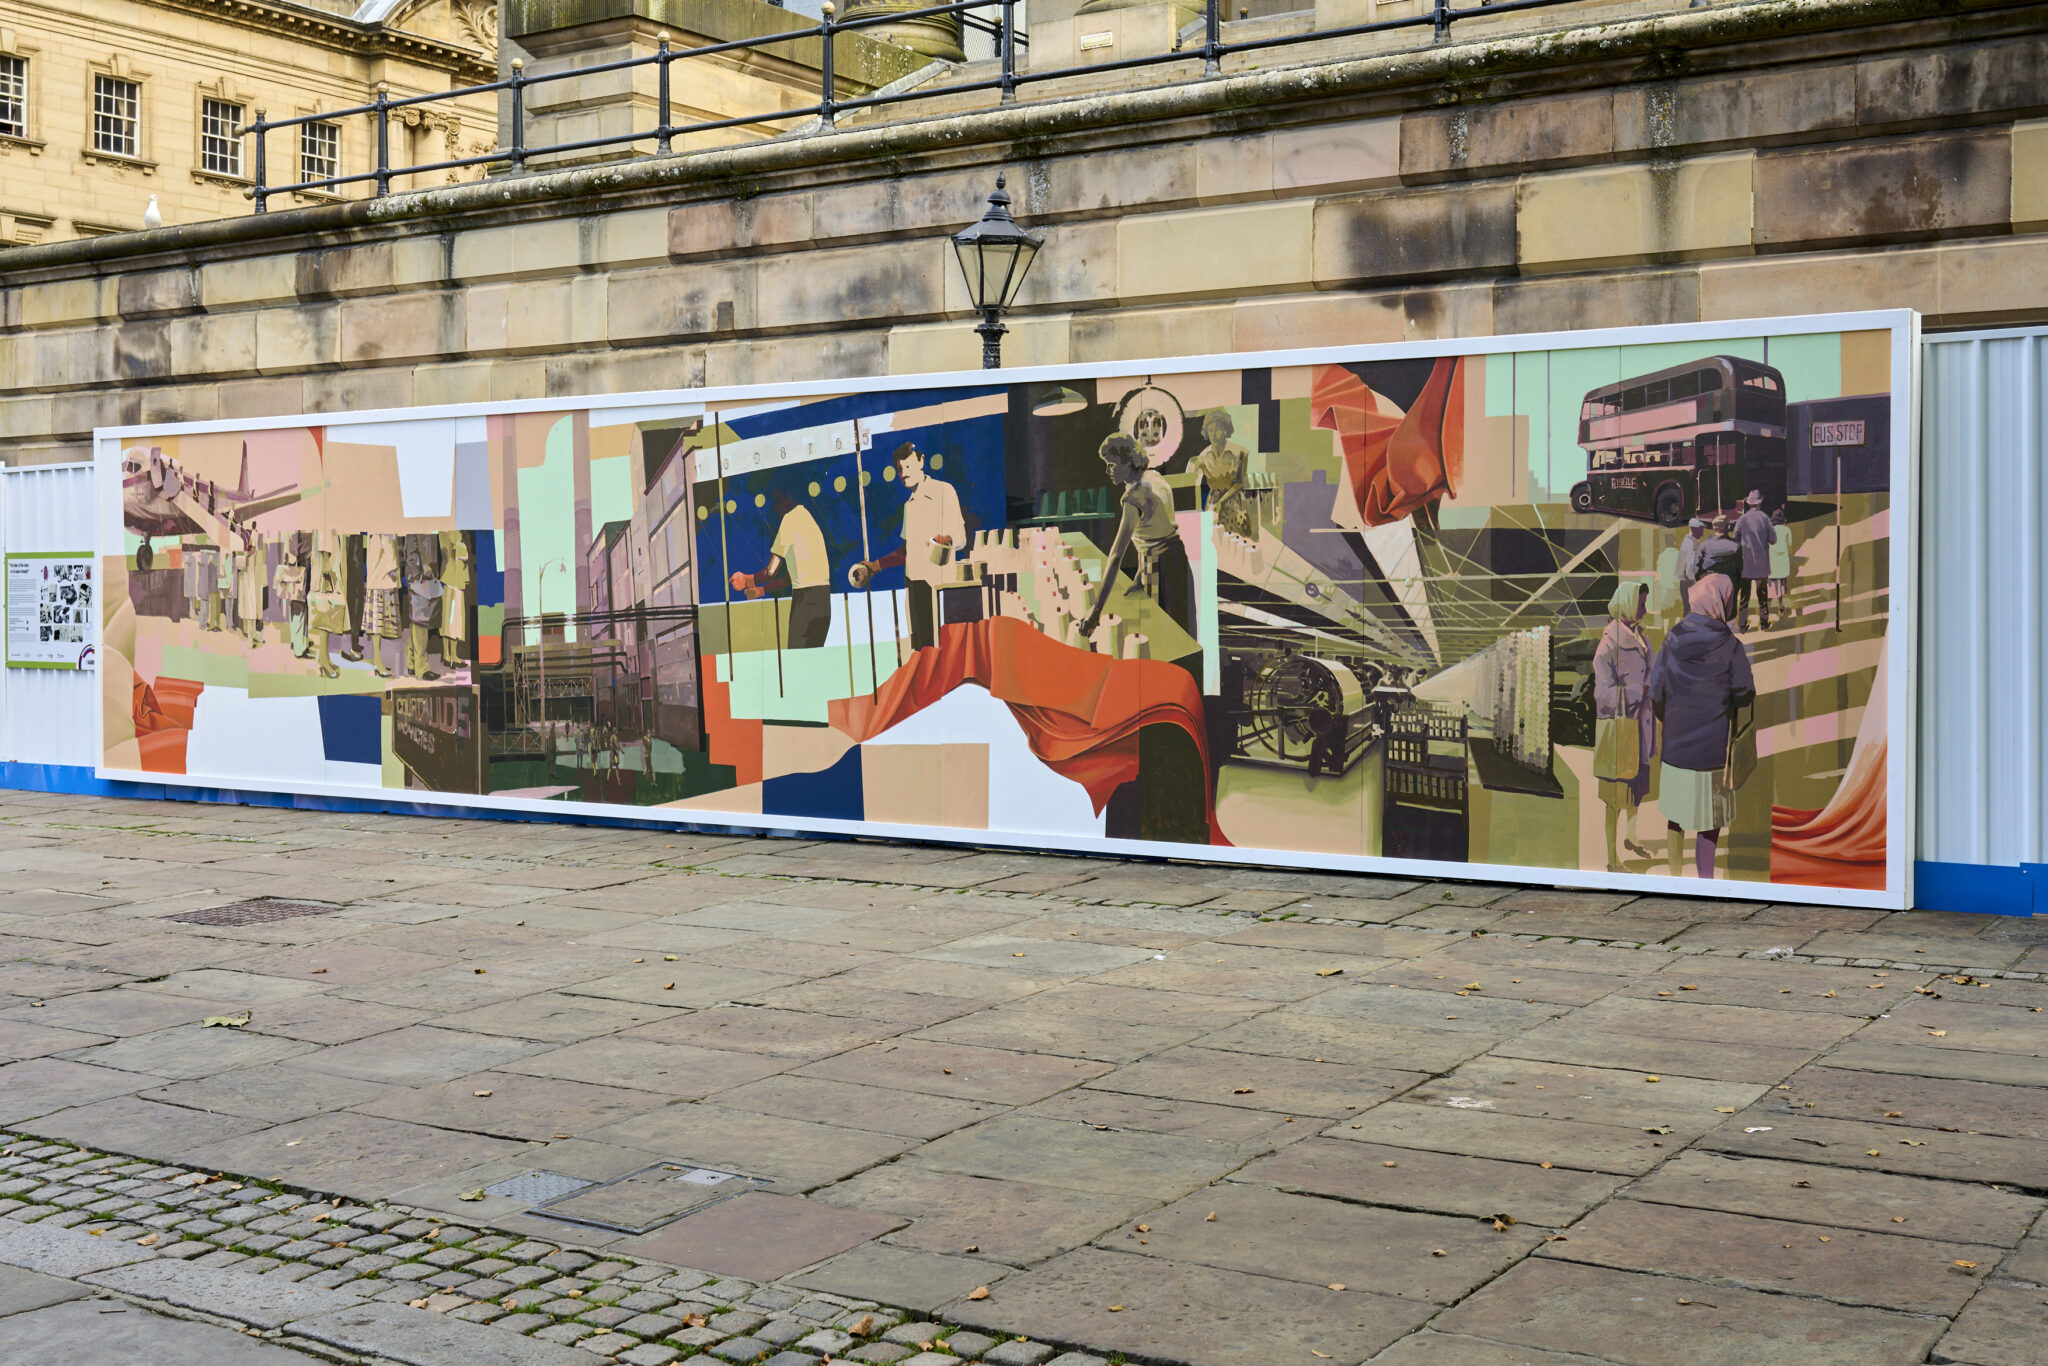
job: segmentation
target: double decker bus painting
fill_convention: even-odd
[[[1588,478],[1571,489],[1571,506],[1580,513],[1610,513],[1675,527],[1698,515],[1710,516],[1737,504],[1753,490],[1762,492],[1767,507],[1781,506],[1786,496],[1787,404],[1784,378],[1776,368],[1738,357],[1721,354],[1595,388],[1583,397],[1578,442],[1589,454]]]

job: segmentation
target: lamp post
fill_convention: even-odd
[[[995,191],[989,197],[988,208],[981,219],[952,237],[973,305],[983,314],[983,321],[975,330],[983,337],[983,369],[1001,368],[1000,339],[1007,331],[1000,316],[1012,306],[1023,279],[1044,239],[1021,226],[1011,216],[1005,176],[999,175]]]

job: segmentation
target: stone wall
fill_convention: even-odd
[[[1936,327],[2048,321],[2048,6],[1980,0],[1803,0],[1799,5],[1743,4],[1540,35],[842,132],[8,253],[0,266],[0,452],[17,462],[83,458],[92,426],[971,367],[979,348],[945,235],[977,216],[998,169],[1008,169],[1019,215],[1048,232],[1004,352],[1012,363],[1082,361],[1907,305]]]

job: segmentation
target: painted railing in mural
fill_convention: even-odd
[[[261,214],[274,194],[326,191],[369,182],[379,198],[390,194],[393,179],[483,166],[505,174],[522,174],[535,159],[652,142],[651,157],[674,155],[676,139],[731,129],[814,120],[804,131],[830,131],[843,114],[996,89],[1007,106],[1023,86],[1069,77],[1200,61],[1204,79],[1221,77],[1223,59],[1230,55],[1409,30],[1428,30],[1430,43],[1445,43],[1460,20],[1582,3],[1578,0],[1486,0],[1454,5],[1451,0],[1428,0],[1416,14],[1349,25],[1224,40],[1226,0],[1205,0],[1199,43],[1163,52],[1056,68],[1019,69],[1018,55],[1028,44],[1016,21],[1016,0],[959,0],[911,10],[890,10],[841,20],[828,0],[815,27],[679,49],[662,37],[652,55],[529,75],[517,59],[506,80],[397,99],[380,83],[371,102],[349,108],[268,120],[263,110],[239,132],[253,140],[253,185],[247,192]],[[836,36],[876,27],[954,16],[991,39],[999,73],[982,79],[935,83],[839,98],[834,49]],[[820,42],[820,99],[811,105],[680,124],[671,122],[680,62],[809,41]],[[648,67],[656,67],[655,127],[541,146],[526,145],[526,92],[538,85]],[[501,145],[486,153],[425,163],[392,165],[389,133],[393,114],[415,107],[499,92],[509,94],[509,113],[501,123]],[[314,124],[329,125],[353,117],[368,117],[374,123],[374,170],[309,178],[301,156],[301,177],[279,185],[270,183],[266,133]]]

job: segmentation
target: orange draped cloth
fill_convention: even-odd
[[[1205,776],[1209,770],[1202,696],[1189,672],[1165,661],[1113,659],[1058,642],[1018,619],[998,618],[942,627],[936,646],[920,649],[883,683],[875,697],[859,696],[830,703],[832,725],[860,742],[875,736],[967,683],[978,684],[1009,706],[1034,754],[1059,774],[1084,786],[1098,815],[1118,786],[1139,776],[1139,730],[1152,723],[1176,724],[1195,741]],[[1212,845],[1228,845],[1215,821],[1213,791],[1204,790]]]
[[[143,771],[182,774],[186,772],[186,748],[198,699],[205,685],[196,681],[159,677],[153,686],[137,677],[133,686],[132,709]]]
[[[1439,357],[1415,404],[1403,415],[1343,365],[1317,366],[1311,388],[1312,425],[1336,432],[1361,516],[1368,527],[1397,522],[1455,492],[1462,473],[1464,429],[1465,373],[1461,357]]]
[[[1885,886],[1887,823],[1887,747],[1882,739],[1858,746],[1847,774],[1826,807],[1816,812],[1772,806],[1771,873],[1773,882],[1880,889]]]

